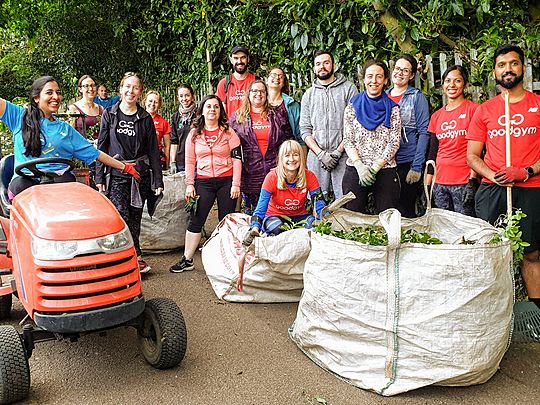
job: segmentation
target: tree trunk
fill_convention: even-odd
[[[382,13],[379,18],[380,21],[386,29],[394,39],[403,53],[410,53],[414,51],[415,47],[410,36],[407,33],[405,36],[405,41],[401,39],[403,33],[403,29],[399,26],[399,21],[385,6],[381,0],[376,0],[372,3],[375,10]]]

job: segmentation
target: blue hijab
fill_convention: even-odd
[[[382,123],[385,127],[390,128],[391,126],[391,112],[392,108],[398,105],[392,100],[388,96],[384,90],[380,96],[373,98],[369,97],[365,91],[356,95],[350,100],[356,114],[356,118],[361,125],[368,130],[373,131]]]

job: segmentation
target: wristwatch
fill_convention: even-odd
[[[535,175],[534,169],[533,168],[529,166],[530,167],[526,167],[525,169],[528,175],[528,177],[531,177]]]

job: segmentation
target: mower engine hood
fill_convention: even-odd
[[[122,231],[125,225],[117,210],[109,200],[98,192],[87,186],[79,183],[67,183],[45,184],[31,187],[19,194],[13,199],[11,218],[25,223],[31,234],[42,239],[59,241],[91,239],[108,235]]]

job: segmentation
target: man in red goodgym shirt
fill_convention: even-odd
[[[508,92],[510,105],[511,159],[512,166],[506,168],[505,139],[505,121],[504,94],[500,94],[478,107],[470,124],[467,137],[468,141],[467,160],[470,167],[484,177],[476,196],[475,207],[477,216],[490,222],[494,223],[500,215],[506,213],[506,187],[512,187],[513,207],[520,208],[527,216],[521,220],[520,226],[523,240],[531,245],[525,248],[522,272],[529,298],[540,308],[540,262],[539,258],[540,238],[540,133],[540,96],[528,91],[523,87],[524,51],[516,45],[504,45],[496,49],[494,56],[494,78],[504,92]],[[484,159],[480,157],[485,144],[486,152]]]
[[[222,101],[229,119],[232,115],[240,106],[244,97],[248,90],[250,85],[256,78],[254,74],[248,71],[249,55],[247,48],[240,46],[234,46],[231,51],[230,60],[233,70],[232,74],[219,81],[216,94]]]

